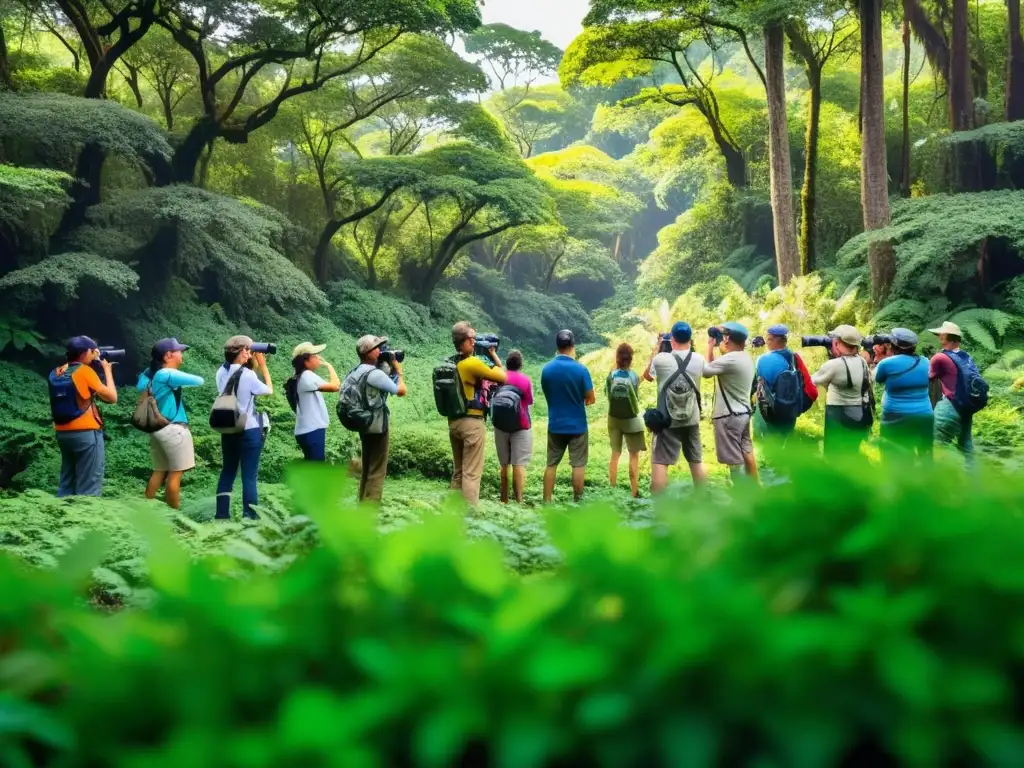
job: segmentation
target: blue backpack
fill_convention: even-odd
[[[78,391],[72,378],[74,372],[81,365],[76,363],[68,366],[59,376],[56,369],[50,372],[48,379],[50,403],[52,418],[55,425],[63,425],[71,422],[85,414],[92,405],[88,402],[83,408],[79,403]]]
[[[767,423],[777,425],[792,424],[806,409],[803,377],[796,366],[795,357],[790,361],[789,368],[778,374],[772,386],[768,386],[764,378],[760,377],[758,381],[758,403],[762,416]]]
[[[947,350],[943,352],[956,364],[958,373],[956,387],[952,402],[957,411],[962,415],[973,415],[987,406],[989,397],[989,385],[981,375],[976,365],[969,354],[961,350],[953,351]]]

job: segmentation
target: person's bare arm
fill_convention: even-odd
[[[328,371],[329,375],[329,380],[327,383],[320,385],[319,390],[321,392],[327,392],[331,393],[340,391],[341,387],[341,382],[333,366],[330,363],[326,362],[324,364]]]
[[[655,380],[655,377],[651,374],[651,369],[654,359],[658,353],[660,344],[656,344],[652,351],[652,352],[645,368],[641,376],[642,380],[650,382]]]
[[[407,393],[407,388],[405,383],[401,364],[397,360],[392,363],[393,368],[397,377],[397,386],[398,388],[396,394],[399,397],[404,397]]]
[[[595,391],[592,389],[585,394],[585,398],[584,402],[587,407],[594,405],[596,402],[596,396]]]
[[[112,363],[104,359],[100,359],[100,365],[104,374],[104,384],[95,390],[96,396],[104,402],[111,404],[116,404],[118,397],[112,371]]]
[[[264,353],[254,353],[253,356],[260,370],[261,375],[268,390],[267,395],[273,395],[273,385],[270,373],[266,361],[266,357]]]

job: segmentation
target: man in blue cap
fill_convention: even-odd
[[[703,464],[700,431],[701,401],[699,384],[704,370],[704,358],[692,350],[692,329],[688,323],[680,321],[675,323],[667,337],[671,347],[671,352],[660,352],[661,338],[652,352],[652,356],[643,373],[643,378],[648,381],[657,380],[658,396],[658,409],[670,418],[669,425],[653,435],[651,464],[652,462],[651,492],[656,495],[667,487],[668,467],[677,464],[681,452],[688,463],[694,484],[699,486],[707,481],[707,473]]]
[[[795,377],[795,381],[786,381],[788,385],[796,385],[799,407],[803,404],[803,380],[797,365],[795,353],[787,347],[789,330],[784,324],[775,324],[768,328],[765,337],[766,353],[757,358],[756,377],[754,384],[758,407],[754,417],[755,432],[759,438],[772,436],[784,442],[795,429],[796,419],[803,408],[773,408],[772,404],[776,402],[776,386],[780,376]]]
[[[703,378],[716,378],[715,393],[715,405],[712,417],[714,428],[717,460],[728,466],[734,479],[738,477],[744,468],[750,478],[757,480],[757,466],[750,433],[752,410],[750,402],[751,388],[754,377],[754,365],[751,357],[745,348],[749,334],[746,328],[738,322],[727,322],[719,326],[715,335],[709,333],[708,348],[708,361],[704,368]],[[721,350],[721,358],[715,359],[716,346]]]

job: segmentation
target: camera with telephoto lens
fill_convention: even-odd
[[[873,334],[875,335],[865,336],[862,340],[862,347],[870,352],[874,346],[879,345],[892,344],[893,342],[892,337],[887,334]]]
[[[801,343],[802,347],[822,347],[830,350],[832,346],[834,338],[833,334],[824,334],[826,335],[814,336],[801,336]]]
[[[380,347],[380,354],[377,361],[378,365],[385,363],[392,366],[395,362],[403,363],[405,358],[405,352],[402,350],[392,350],[385,344]]]
[[[500,338],[495,334],[478,334],[475,341],[474,354],[481,355],[486,355],[489,350],[493,348],[497,352],[500,342]]]
[[[707,329],[707,333],[708,337],[712,339],[717,343],[721,343],[723,339],[723,334],[720,328],[714,326]]]
[[[118,349],[111,346],[98,346],[99,355],[99,359],[113,362],[117,362],[123,359],[126,355],[126,349]]]
[[[660,353],[672,353],[672,348],[671,343],[672,337],[671,333],[667,332],[660,336],[658,351]]]
[[[264,342],[254,342],[250,348],[253,353],[262,353],[270,355],[276,354],[277,350],[276,344]]]

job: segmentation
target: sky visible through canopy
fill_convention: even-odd
[[[582,31],[582,21],[588,9],[588,0],[487,0],[482,9],[483,23],[502,23],[525,30],[539,30],[546,39],[563,49]]]

